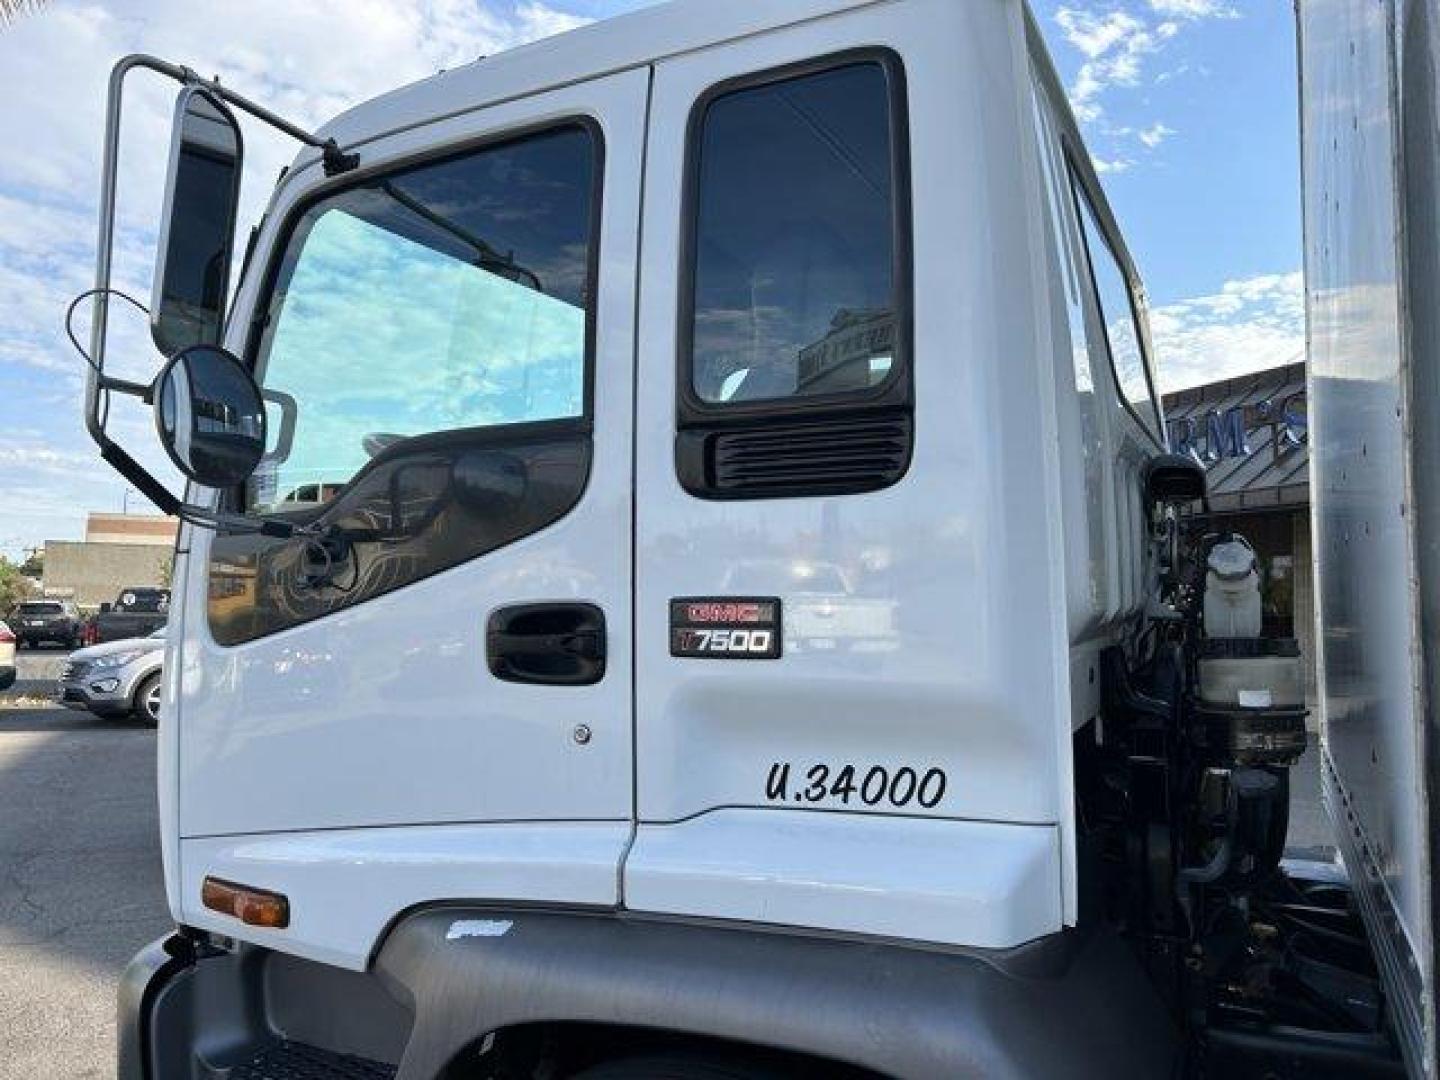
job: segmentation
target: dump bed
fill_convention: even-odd
[[[1319,623],[1318,694],[1323,736],[1322,776],[1327,803],[1381,963],[1395,1024],[1413,1075],[1436,1076],[1435,893],[1437,745],[1434,714],[1440,585],[1437,468],[1440,463],[1440,275],[1437,271],[1437,36],[1437,12],[1428,0],[1302,0],[1298,3],[1313,515]]]

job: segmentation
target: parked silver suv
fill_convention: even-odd
[[[145,637],[123,639],[77,650],[71,654],[59,677],[56,695],[58,702],[70,708],[89,710],[97,715],[110,717],[132,715],[153,725],[158,721],[161,693],[161,666],[165,641],[164,627]]]

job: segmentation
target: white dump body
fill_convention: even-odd
[[[1437,14],[1429,0],[1301,0],[1299,14],[1313,515],[1319,622],[1318,677],[1326,799],[1379,956],[1397,1030],[1413,1075],[1436,1076],[1434,830],[1435,754],[1434,724],[1437,591],[1436,431],[1440,419],[1437,239]]]

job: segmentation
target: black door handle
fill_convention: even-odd
[[[505,681],[554,685],[588,685],[600,681],[605,671],[606,637],[604,614],[593,604],[560,602],[514,605],[498,609],[488,619],[486,641],[488,666],[494,676]]]

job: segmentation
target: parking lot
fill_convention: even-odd
[[[37,708],[0,707],[0,971],[0,1078],[6,1080],[113,1076],[115,985],[126,960],[143,945],[168,927],[155,818],[153,730],[132,722],[102,721],[87,714],[45,705]],[[18,690],[46,692],[66,654],[59,649],[21,652]]]
[[[113,1072],[115,987],[123,966],[142,945],[168,930],[156,821],[154,730],[132,721],[105,720],[42,703],[36,707],[0,707],[0,975],[0,1070],[0,1080],[110,1076]],[[1324,854],[1329,831],[1319,804],[1314,748],[1294,769],[1290,843],[1295,853]],[[64,650],[24,650],[19,656],[20,682],[4,696],[12,701],[22,691],[30,702],[47,695],[67,655]]]

